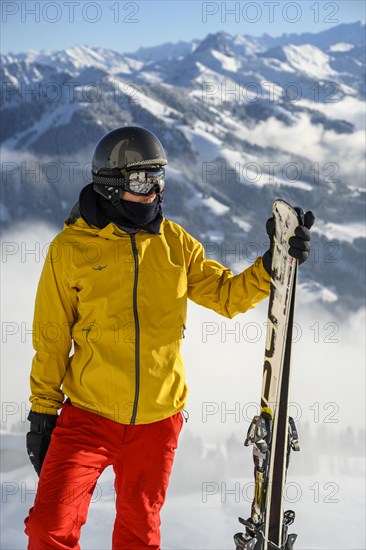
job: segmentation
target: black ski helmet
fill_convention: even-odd
[[[163,166],[167,164],[166,154],[162,145],[157,137],[150,131],[140,127],[128,126],[115,129],[104,136],[98,143],[93,154],[92,167],[93,182],[95,190],[104,196],[105,198],[115,200],[116,193],[120,195],[121,190],[125,189],[126,179],[125,175],[131,170],[143,168],[149,166]]]

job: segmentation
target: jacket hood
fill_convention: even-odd
[[[94,191],[93,184],[87,184],[81,191],[79,197],[79,204],[80,214],[88,224],[101,228],[105,227],[109,222],[107,218],[102,214],[101,205],[101,201],[102,197]],[[105,198],[105,202],[107,202]]]

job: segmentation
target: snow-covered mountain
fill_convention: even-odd
[[[364,26],[355,22],[315,34],[284,35],[280,37],[232,36],[223,32],[208,35],[205,39],[140,49],[126,54],[83,45],[56,52],[29,52],[1,56],[2,91],[1,96],[2,191],[1,204],[2,223],[6,228],[18,220],[43,219],[60,226],[77,198],[79,189],[90,180],[90,160],[96,142],[109,130],[127,124],[145,125],[158,135],[167,150],[169,160],[165,214],[180,222],[207,245],[208,253],[237,270],[266,249],[265,220],[270,216],[270,204],[278,197],[316,211],[312,256],[302,270],[309,299],[320,299],[330,307],[358,308],[365,282],[362,252],[365,243],[364,216],[364,153],[363,149],[365,81]]]

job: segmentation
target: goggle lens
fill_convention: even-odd
[[[163,191],[165,186],[165,169],[159,169],[157,170],[142,170],[130,172],[127,175],[128,182],[127,183],[127,191],[137,195],[149,195],[155,190],[159,193]]]

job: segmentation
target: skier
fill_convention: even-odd
[[[112,550],[160,550],[160,511],[164,501],[182,423],[187,394],[184,370],[179,350],[185,327],[187,298],[230,318],[255,306],[269,294],[271,259],[271,248],[250,267],[237,276],[216,261],[205,259],[203,246],[179,225],[163,217],[161,205],[165,182],[166,154],[158,138],[148,130],[138,127],[122,127],[107,133],[96,146],[92,164],[93,182],[83,188],[62,232],[51,243],[39,283],[35,304],[33,345],[35,350],[30,379],[31,395],[30,430],[27,435],[27,452],[40,479],[34,504],[25,521],[29,550],[79,549],[80,530],[86,520],[89,504],[98,478],[107,466],[112,465],[115,473],[116,513],[112,539]],[[291,254],[302,263],[309,255],[310,231],[299,225],[291,243]],[[266,228],[271,240],[274,231],[273,220],[269,220]]]

